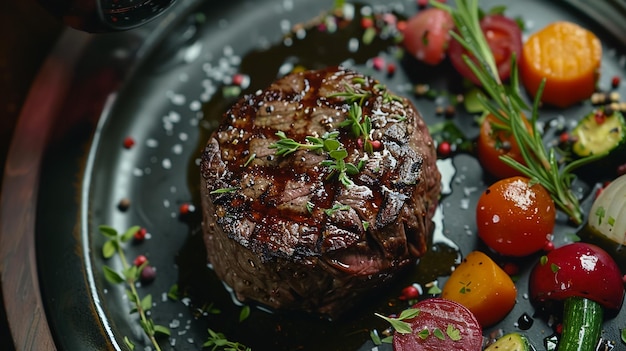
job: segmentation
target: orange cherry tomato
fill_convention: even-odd
[[[484,170],[493,176],[499,179],[522,175],[521,173],[504,163],[499,156],[507,155],[524,165],[524,161],[517,143],[510,132],[502,129],[503,123],[496,117],[489,113],[481,124],[480,133],[477,142],[477,150],[478,158]],[[527,123],[528,131],[532,130],[531,125]]]
[[[523,177],[513,177],[500,180],[487,188],[479,198],[476,209],[476,219],[479,237],[492,249],[501,254],[509,256],[525,256],[541,250],[549,240],[554,228],[556,214],[555,205],[547,190],[539,184],[530,183],[530,179]]]
[[[567,107],[575,103],[590,97],[595,91],[601,63],[602,49],[600,40],[591,32],[573,23],[561,21],[552,23],[529,37],[523,46],[520,62],[520,77],[525,87],[532,96],[536,95],[542,79],[546,79],[545,88],[540,99],[545,103],[561,107]]]

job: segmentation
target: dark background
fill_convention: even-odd
[[[48,52],[54,44],[63,27],[61,23],[46,12],[33,0],[0,0],[0,165],[0,185],[3,176],[6,157],[16,122],[30,86]],[[14,349],[8,329],[6,317],[4,310],[4,297],[0,302],[0,350],[10,350]]]

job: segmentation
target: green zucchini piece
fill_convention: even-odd
[[[572,151],[579,157],[583,157],[591,155],[608,154],[622,147],[626,144],[626,123],[621,112],[615,110],[607,114],[603,108],[599,108],[586,116],[581,120],[572,132],[575,141],[572,146]]]
[[[531,351],[535,350],[531,345],[527,338],[523,335],[519,333],[514,332],[512,333],[506,334],[498,339],[497,341],[487,347],[484,351]]]
[[[598,303],[586,298],[578,297],[570,297],[565,300],[564,306],[563,325],[563,329],[557,350],[562,351],[595,351],[601,334],[604,312],[603,307]]]

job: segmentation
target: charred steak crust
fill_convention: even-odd
[[[201,160],[201,194],[203,210],[203,228],[208,257],[217,275],[232,288],[239,299],[251,299],[273,308],[304,311],[337,316],[356,301],[358,296],[381,285],[425,253],[440,190],[440,175],[436,167],[436,153],[426,125],[416,108],[406,99],[395,97],[374,79],[340,67],[333,67],[322,70],[294,73],[277,80],[266,89],[244,97],[227,111],[221,124],[208,141]],[[337,139],[349,153],[344,162],[364,165],[358,173],[349,176],[354,185],[342,185],[332,167],[321,164],[330,157],[324,152],[300,149],[291,154],[278,156],[272,145],[279,140],[278,131],[300,143],[307,143],[306,136],[320,137],[328,132],[340,131]],[[362,106],[362,112],[371,118],[370,139],[378,146],[371,152],[364,151],[363,138],[359,140],[348,127],[339,127],[347,117],[353,102]],[[363,93],[358,100],[345,96],[345,92]]]

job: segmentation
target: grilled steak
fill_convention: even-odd
[[[218,276],[231,287],[241,300],[250,299],[272,308],[312,312],[336,318],[366,292],[383,285],[425,253],[432,228],[431,217],[436,209],[440,188],[440,175],[435,164],[436,156],[432,140],[420,115],[408,100],[397,97],[372,78],[338,67],[292,74],[276,81],[263,91],[244,97],[227,111],[221,124],[208,141],[201,160],[201,194],[203,210],[203,228],[208,258]],[[294,146],[293,152],[286,152],[284,146]],[[366,120],[366,115],[371,121],[371,131]]]

